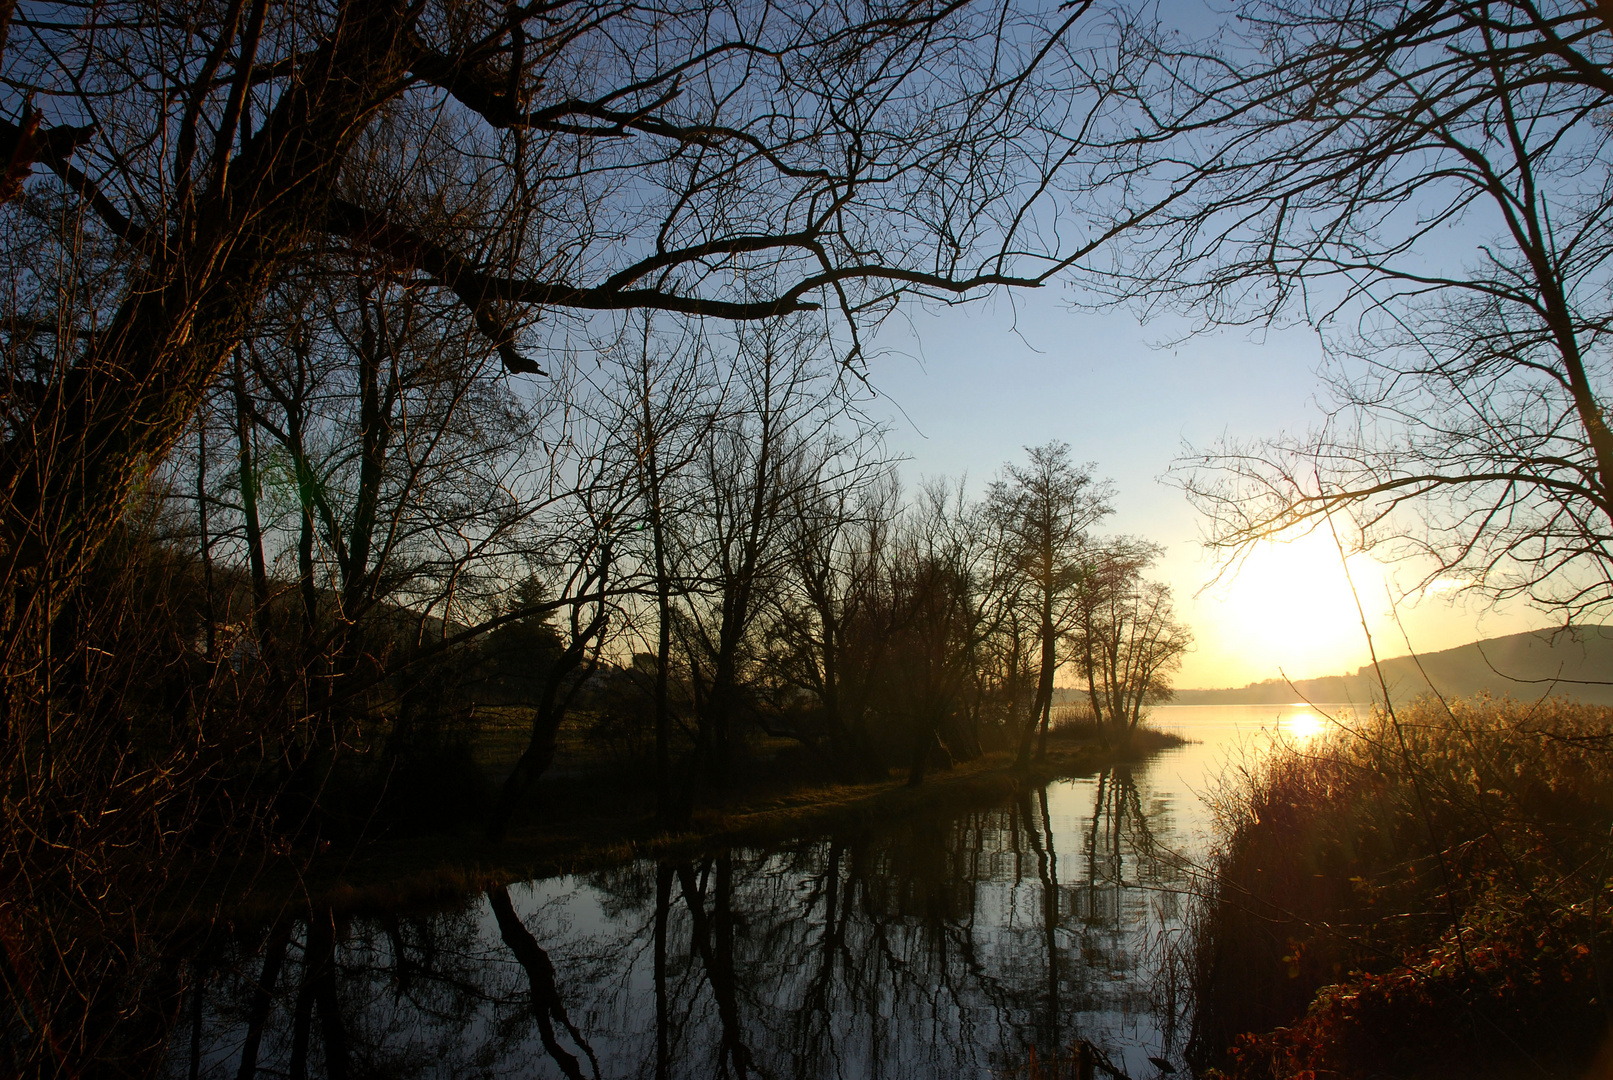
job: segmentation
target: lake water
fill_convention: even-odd
[[[1190,1016],[1180,977],[1194,870],[1207,850],[1212,823],[1203,795],[1273,735],[1305,740],[1326,727],[1323,715],[1305,706],[1158,708],[1152,723],[1194,741],[1141,763],[1048,785],[1006,805],[676,862],[638,861],[602,872],[542,879],[467,898],[458,910],[367,918],[318,918],[218,940],[196,962],[204,983],[176,1025],[168,1062],[171,1075],[236,1077],[248,1057],[262,1076],[549,1077],[984,1078],[1026,1074],[1028,1065],[1087,1040],[1133,1080],[1162,1075],[1161,1060],[1180,1071]]]

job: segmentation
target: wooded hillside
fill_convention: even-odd
[[[1587,626],[1568,631],[1534,631],[1488,639],[1424,655],[1395,657],[1382,662],[1384,676],[1396,701],[1408,701],[1433,688],[1446,697],[1463,697],[1483,692],[1525,700],[1553,694],[1595,704],[1613,704],[1613,626]],[[1305,700],[1322,703],[1367,702],[1381,696],[1377,676],[1369,665],[1348,674],[1294,681],[1268,680],[1239,688],[1178,690],[1172,704],[1266,704]]]

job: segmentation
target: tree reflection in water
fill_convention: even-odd
[[[1160,943],[1176,930],[1186,867],[1170,850],[1168,805],[1147,795],[1124,768],[1027,793],[1008,806],[801,842],[777,851],[737,850],[684,861],[641,861],[594,874],[493,889],[453,910],[352,919],[326,912],[214,941],[187,961],[192,996],[170,1043],[169,1074],[176,1076],[384,1076],[723,1077],[935,1077],[1003,1075],[1088,1040],[1134,1077],[1154,1074],[1148,1055],[1174,1056],[1175,1016],[1154,988]]]

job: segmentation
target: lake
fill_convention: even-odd
[[[731,849],[680,862],[634,861],[606,871],[536,880],[468,897],[459,908],[373,918],[325,917],[223,935],[194,961],[203,981],[176,1023],[167,1065],[170,1075],[330,1077],[913,1078],[1026,1076],[1028,1065],[1087,1041],[1117,1073],[1139,1080],[1179,1070],[1191,1018],[1185,987],[1186,917],[1213,824],[1204,795],[1275,733],[1306,740],[1328,723],[1308,706],[1160,707],[1152,723],[1194,741],[1140,763],[1049,784],[1005,805],[808,838],[768,849]]]

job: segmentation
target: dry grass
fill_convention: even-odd
[[[1609,1013],[1600,984],[1609,981],[1609,827],[1613,822],[1613,710],[1552,701],[1533,705],[1481,698],[1449,704],[1426,698],[1392,716],[1381,711],[1321,744],[1282,747],[1229,780],[1218,797],[1223,841],[1197,921],[1195,1054],[1241,1078],[1393,1075],[1445,1075],[1452,1069],[1582,1069],[1601,1044]]]

